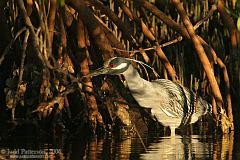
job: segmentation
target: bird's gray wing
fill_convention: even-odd
[[[184,87],[180,85],[169,80],[163,79],[159,79],[151,82],[156,83],[156,88],[154,89],[159,89],[160,94],[164,94],[164,99],[162,100],[166,102],[165,104],[161,106],[162,111],[167,115],[174,118],[181,118],[185,117],[189,109],[188,106],[188,97],[185,93]]]

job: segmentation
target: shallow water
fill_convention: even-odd
[[[215,155],[216,157],[221,156],[218,158],[224,159],[228,159],[228,156],[230,152],[231,148],[229,145],[229,140],[227,140],[227,138],[223,140],[219,139],[219,142],[216,141],[210,136],[188,135],[190,136],[181,136],[167,137],[163,137],[159,138],[157,142],[151,143],[147,148],[147,152],[141,154],[140,158],[148,160],[149,159],[164,159],[168,160],[183,159],[213,159]],[[221,146],[217,143],[222,143]],[[221,147],[226,147],[225,149]]]
[[[140,140],[138,136],[118,136],[108,135],[100,137],[81,137],[69,142],[57,141],[49,143],[42,143],[26,141],[25,143],[0,144],[0,159],[14,159],[19,158],[34,159],[42,159],[46,158],[55,159],[68,159],[72,160],[79,159],[123,159],[121,160],[130,159],[154,160],[157,159],[165,160],[186,159],[228,159],[240,159],[240,153],[239,134],[232,134],[223,136],[203,135],[177,135],[173,137],[168,136],[164,137],[160,136],[156,133],[152,133],[150,134],[144,134]]]

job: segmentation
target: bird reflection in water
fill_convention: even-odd
[[[146,153],[141,154],[140,159],[146,160],[153,159],[169,160],[182,159],[188,160],[189,159],[215,159],[213,160],[222,159],[226,159],[230,160],[232,159],[233,149],[233,140],[234,142],[233,134],[229,134],[231,135],[224,135],[221,137],[215,138],[217,137],[210,137],[198,135],[178,136],[179,135],[172,137],[164,137],[160,138],[158,142],[153,143],[149,144],[148,148],[146,152]]]
[[[229,160],[236,159],[236,156],[240,154],[239,150],[235,146],[235,151],[233,151],[234,140],[233,134],[218,137],[206,135],[186,135],[180,136],[180,135],[164,137],[154,137],[154,135],[149,135],[145,134],[142,138],[146,146],[146,151],[143,146],[142,146],[138,137],[127,137],[121,138],[113,136],[105,136],[101,138],[93,137],[85,142],[82,146],[80,141],[68,145],[72,146],[67,148],[69,149],[64,151],[65,155],[69,159],[89,159],[93,160],[100,159],[117,159],[122,160],[133,159],[131,160],[139,159],[146,160],[165,159],[169,160],[182,159],[215,159],[213,160],[224,159]]]

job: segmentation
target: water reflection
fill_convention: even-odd
[[[116,137],[108,137],[108,136],[101,138],[92,138],[87,141],[84,148],[75,146],[78,143],[72,144],[72,149],[68,150],[65,150],[65,157],[69,157],[69,159],[76,159],[81,157],[83,159],[123,159],[121,160],[130,159],[141,159],[145,160],[154,159],[165,159],[169,160],[174,159],[224,159],[233,159],[233,154],[239,153],[239,151],[233,153],[234,138],[232,133],[231,135],[219,136],[213,137],[215,136],[204,135],[185,135],[183,136],[177,135],[174,137],[157,137],[146,135],[142,137],[146,147],[146,151],[138,137],[126,137],[122,138]],[[83,150],[85,154],[80,154]]]
[[[142,154],[141,155],[141,159],[157,159],[161,156],[161,159],[173,160],[178,159],[188,159],[203,158],[210,159],[213,152],[213,146],[208,143],[200,142],[200,138],[201,137],[193,135],[195,136],[184,136],[164,137],[160,138],[158,142],[150,144],[146,153]]]
[[[165,159],[169,160],[182,159],[214,159],[216,160],[221,159],[225,159],[232,160],[234,139],[233,133],[229,135],[226,135],[217,137],[209,136],[195,135],[168,137],[162,137],[156,142],[150,143],[146,152],[142,154],[141,154],[140,158],[143,159],[149,160],[150,159]]]
[[[130,137],[120,137],[122,138],[109,136],[106,136],[102,137],[92,137],[87,140],[84,144],[82,142],[85,140],[72,142],[65,146],[64,151],[65,157],[69,157],[66,159],[89,159],[93,160],[100,159],[131,159],[130,154],[131,156],[132,147],[131,149],[132,138]]]
[[[46,143],[42,144],[33,144],[29,145],[28,143],[18,144],[5,145],[5,146],[0,143],[0,159],[12,157],[12,159],[20,155],[21,150],[17,150],[20,149],[31,150],[38,153],[33,153],[31,154],[26,152],[25,155],[29,156],[34,155],[38,155],[40,159],[67,159],[71,160],[80,159],[89,159],[93,160],[102,159],[117,159],[122,160],[131,159],[135,160],[136,159],[148,160],[153,159],[169,159],[167,160],[176,159],[229,159],[227,160],[236,159],[240,159],[239,140],[239,135],[235,135],[235,139],[233,134],[221,136],[203,135],[177,135],[174,137],[165,137],[154,134],[149,135],[147,134],[142,137],[145,147],[143,145],[139,139],[139,137],[133,136],[127,136],[123,137],[119,136],[108,135],[101,137],[79,137],[78,139],[70,141],[60,141],[63,143],[49,144]]]

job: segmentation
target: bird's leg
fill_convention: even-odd
[[[171,137],[174,136],[175,136],[175,127],[170,127],[171,133]]]

